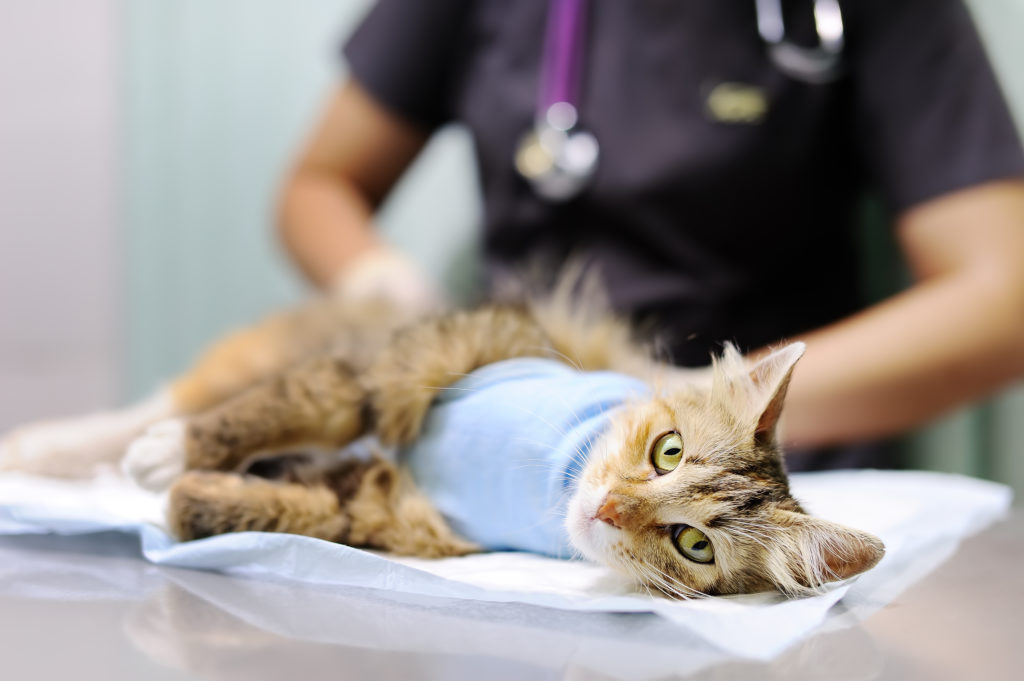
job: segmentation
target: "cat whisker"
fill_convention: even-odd
[[[746,521],[738,518],[732,520],[730,524],[734,527],[740,527],[748,532],[756,535],[768,541],[772,541],[774,533],[778,531],[777,527],[764,523],[758,523]]]
[[[649,590],[651,583],[663,592],[668,591],[672,595],[682,598],[687,598],[669,585],[665,584],[663,579],[655,573],[650,570],[651,566],[645,564],[637,559],[635,555],[629,552],[628,556],[629,560],[615,560],[615,562],[622,567],[642,586]]]
[[[677,578],[669,575],[656,566],[648,564],[644,566],[648,573],[657,576],[663,586],[669,588],[676,593],[688,594],[684,597],[694,597],[707,598],[709,595],[699,590],[684,583]]]
[[[633,581],[645,590],[649,596],[653,598],[654,596],[653,592],[649,583],[649,580],[637,570],[631,566],[628,569],[628,570]]]
[[[706,595],[678,581],[671,581],[664,578],[655,576],[656,582],[661,589],[669,592],[683,599],[700,598],[706,597]]]
[[[534,346],[525,348],[528,349],[539,350],[542,354],[538,356],[553,356],[578,371],[584,371],[585,369],[580,361],[574,361],[569,356],[553,347],[547,346]]]
[[[586,561],[587,559],[579,549],[574,546],[575,545],[570,544],[571,560],[582,560]]]
[[[704,594],[684,584],[667,580],[665,577],[652,570],[653,566],[636,563],[635,567],[641,576],[641,580],[653,584],[668,595],[672,595],[682,599],[688,599],[695,596]]]
[[[732,528],[732,532],[737,535],[744,537],[753,542],[758,544],[767,551],[769,547],[762,541],[755,536],[748,533],[742,530],[736,528]]]
[[[540,422],[547,426],[554,432],[559,435],[564,436],[568,435],[569,431],[563,428],[557,427],[539,414],[519,405],[513,405],[514,408],[523,413],[536,419]]]
[[[587,447],[586,452],[579,451],[578,453],[584,455],[584,465],[589,459],[591,454],[594,450],[595,443],[592,437],[594,433],[590,432],[587,432],[584,437]],[[563,404],[570,412],[575,420],[577,425],[582,427],[584,424],[582,419],[573,407],[567,403],[566,399],[563,396],[562,400]]]
[[[448,385],[443,386],[421,385],[420,387],[428,390],[443,391],[478,392],[479,388],[464,387]]]
[[[670,583],[687,590],[702,597],[709,597],[709,595],[680,581],[679,579],[668,574],[663,570],[655,565],[651,564],[643,564],[647,570],[659,575]]]
[[[741,531],[737,528],[743,528],[742,531],[746,533],[747,536],[751,536],[758,537],[766,541],[770,541],[773,539],[769,534],[741,525],[733,527],[734,531]]]
[[[730,525],[743,527],[748,530],[766,533],[777,530],[777,527],[764,523],[755,522],[741,517],[737,517],[729,520]]]
[[[523,459],[513,466],[509,466],[509,470],[514,470],[518,471],[525,470],[547,470],[551,468],[553,464],[549,461],[545,459]],[[577,483],[582,480],[581,474],[573,471],[567,471],[563,476],[567,479]],[[533,443],[534,445],[538,446],[544,443]]]

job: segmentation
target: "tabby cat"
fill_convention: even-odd
[[[416,557],[456,556],[484,549],[524,549],[556,555],[579,554],[633,577],[642,585],[672,597],[776,591],[795,596],[868,570],[883,556],[882,542],[869,534],[807,515],[790,493],[776,431],[788,382],[804,347],[797,342],[750,363],[730,346],[706,370],[683,370],[656,363],[623,322],[558,290],[547,298],[516,305],[494,305],[412,321],[382,305],[321,302],[293,311],[226,339],[159,397],[126,412],[21,429],[0,442],[0,468],[66,475],[87,475],[95,463],[124,455],[123,466],[142,486],[170,489],[169,526],[181,540],[245,530],[289,532]],[[348,443],[371,433],[398,458],[337,455]]]

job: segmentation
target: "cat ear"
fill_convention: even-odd
[[[761,397],[755,430],[755,439],[760,445],[773,441],[794,366],[807,348],[803,342],[795,342],[772,352],[749,367],[749,376],[758,390]]]
[[[878,563],[884,554],[884,544],[874,535],[836,523],[797,512],[779,510],[774,513],[773,519],[781,529],[779,541],[776,545],[789,574],[774,576],[777,584],[786,591],[786,584],[794,580],[800,587],[813,588],[829,582],[846,579],[866,571]],[[771,561],[777,566],[780,561]]]

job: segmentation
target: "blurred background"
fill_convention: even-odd
[[[273,223],[277,187],[327,95],[346,73],[338,48],[373,0],[83,0],[0,0],[0,432],[27,420],[110,407],[147,394],[188,363],[203,346],[223,332],[305,295],[305,287],[278,251]],[[378,219],[386,233],[457,297],[473,285],[475,232],[480,210],[469,142],[461,129],[442,129],[385,205]],[[1007,482],[1024,493],[1024,389],[1017,388],[987,403],[956,414],[906,439],[906,462],[913,467],[966,473]],[[968,0],[1019,124],[1024,128],[1024,0]],[[876,218],[865,236],[881,291],[895,279],[883,227]]]

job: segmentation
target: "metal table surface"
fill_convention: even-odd
[[[121,535],[0,537],[0,679],[245,679],[249,681],[284,678],[321,679],[649,679],[682,677],[700,679],[899,679],[903,681],[954,679],[1016,679],[1024,676],[1024,570],[1024,511],[1018,509],[1006,520],[963,543],[950,560],[863,622],[813,635],[767,664],[708,658],[674,638],[671,624],[652,615],[572,613],[514,604],[482,604],[468,614],[463,606],[456,615],[444,600],[400,599],[386,593],[245,580],[212,573],[158,567],[142,561],[136,543]],[[332,617],[332,635],[326,637],[317,624]]]

